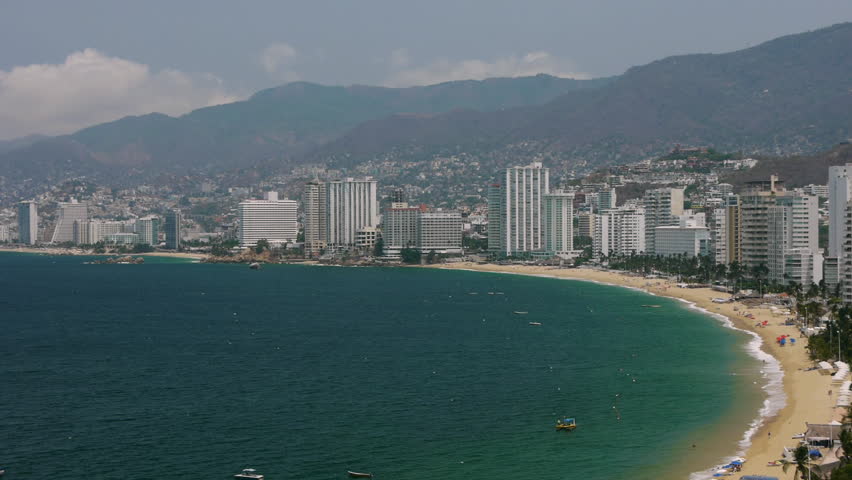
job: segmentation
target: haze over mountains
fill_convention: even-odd
[[[673,143],[713,146],[720,150],[768,154],[814,153],[851,137],[852,126],[852,24],[846,23],[811,32],[783,37],[751,48],[725,54],[700,54],[671,57],[631,69],[619,77],[593,80],[570,80],[546,76],[454,82],[425,87],[397,89],[359,86],[329,87],[300,82],[262,91],[245,101],[197,110],[178,118],[152,114],[93,126],[68,136],[0,143],[0,188],[26,192],[71,176],[86,175],[105,182],[128,183],[145,181],[164,173],[212,173],[262,165],[283,170],[304,162],[346,166],[377,158],[429,159],[435,154],[467,152],[481,158],[484,164],[498,169],[506,157],[495,152],[512,150],[515,163],[544,156],[558,169],[637,160],[669,149]]]

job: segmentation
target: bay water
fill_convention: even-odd
[[[576,281],[472,272],[409,268],[347,268],[275,265],[252,271],[244,265],[195,264],[188,261],[149,257],[144,265],[91,265],[87,257],[0,254],[0,462],[9,480],[56,478],[148,479],[161,478],[226,479],[248,466],[271,479],[345,479],[347,470],[370,472],[378,479],[604,479],[681,478],[733,452],[761,405],[759,364],[743,349],[749,337],[673,300],[621,288]],[[579,428],[572,432],[555,431],[556,419],[575,416]]]

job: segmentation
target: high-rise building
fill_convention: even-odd
[[[845,213],[848,203],[852,198],[852,163],[841,166],[829,166],[828,186],[829,222],[828,245],[827,257],[837,258],[841,255],[844,243],[845,219]]]
[[[75,221],[88,221],[88,211],[86,203],[80,203],[75,199],[72,198],[70,202],[60,202],[58,205],[59,216],[52,236],[51,243],[73,242],[73,225]]]
[[[138,219],[136,222],[136,232],[139,236],[139,243],[155,246],[159,244],[159,218],[152,216],[148,216]]]
[[[578,221],[577,236],[584,237],[593,238],[595,230],[596,214],[590,213],[579,213],[577,216]]]
[[[304,219],[304,237],[305,253],[306,257],[311,258],[319,256],[326,246],[327,235],[326,226],[326,204],[325,200],[326,184],[317,180],[306,183],[303,197]]]
[[[608,187],[610,188],[604,188],[597,192],[596,203],[593,208],[594,213],[602,212],[616,207],[616,201],[617,197],[615,188]]]
[[[544,249],[551,254],[562,257],[568,257],[574,249],[573,242],[574,233],[573,224],[573,194],[560,190],[543,195],[544,209]]]
[[[340,250],[345,250],[356,246],[357,231],[367,226],[379,226],[379,216],[377,196],[377,182],[370,177],[363,179],[348,178],[325,183],[326,243],[329,248]]]
[[[439,211],[433,212],[421,211],[417,213],[418,219],[418,235],[417,248],[423,253],[433,252],[445,254],[453,254],[462,253],[462,220],[460,212],[447,212]]]
[[[164,223],[165,241],[165,249],[180,250],[181,238],[181,233],[182,215],[180,210],[174,209],[167,212]]]
[[[12,241],[11,240],[11,235],[9,227],[6,225],[0,225],[0,242],[4,242],[3,243]]]
[[[839,262],[838,271],[840,292],[844,303],[848,305],[852,304],[852,202],[848,202],[843,217],[843,225],[844,233],[843,237],[842,250],[839,255]]]
[[[659,188],[645,191],[642,201],[642,205],[645,213],[645,246],[647,252],[655,252],[655,228],[662,226],[675,226],[679,224],[678,216],[682,215],[684,202],[684,190],[677,188]]]
[[[739,201],[737,197],[736,204],[730,204],[714,210],[712,230],[713,238],[715,246],[715,260],[717,264],[722,264],[727,265],[735,262],[742,263],[741,234],[741,219]]]
[[[285,199],[279,201],[277,192],[266,192],[263,200],[246,200],[239,203],[238,208],[240,223],[239,243],[241,247],[251,247],[256,245],[259,240],[264,239],[271,245],[282,245],[295,241],[298,233],[297,222],[297,202]]]
[[[383,243],[386,255],[394,257],[398,255],[405,248],[416,248],[420,237],[420,229],[419,216],[422,208],[417,207],[411,207],[405,202],[394,203],[391,208],[385,209],[382,218],[382,233]]]
[[[663,226],[655,228],[655,249],[654,254],[662,256],[667,256],[682,255],[692,257],[700,255],[707,255],[710,251],[710,232],[708,228],[701,226]]]
[[[18,215],[18,242],[24,244],[36,244],[38,236],[38,223],[37,204],[33,201],[19,202],[17,211]]]
[[[507,255],[544,249],[543,196],[549,192],[549,169],[544,167],[541,162],[534,162],[529,165],[507,168],[500,184],[492,185],[489,191],[489,251],[495,254]]]
[[[754,268],[760,265],[766,266],[768,270],[768,280],[785,285],[791,281],[789,273],[786,269],[789,254],[798,259],[792,263],[801,264],[801,252],[791,252],[802,248],[809,251],[813,258],[819,258],[817,197],[786,190],[776,176],[772,175],[769,181],[749,182],[741,198],[741,227],[742,262],[746,268]],[[798,278],[816,278],[813,273]],[[805,264],[813,267],[815,262],[810,261]]]
[[[645,214],[642,207],[625,205],[602,213],[596,217],[595,232],[593,239],[593,254],[596,259],[602,256],[641,254],[646,252],[645,237],[646,228],[645,223]]]

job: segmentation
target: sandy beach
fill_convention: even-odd
[[[779,466],[767,466],[768,462],[779,460],[784,447],[795,447],[798,441],[791,437],[806,430],[806,423],[827,423],[834,419],[839,420],[843,413],[834,409],[838,388],[832,388],[830,376],[820,375],[818,371],[804,371],[814,364],[808,357],[805,347],[806,339],[799,339],[799,333],[795,327],[784,325],[784,316],[773,314],[769,309],[759,308],[750,309],[740,303],[713,303],[712,298],[727,298],[729,295],[706,288],[687,289],[677,287],[674,283],[661,279],[649,279],[610,272],[584,268],[570,269],[516,265],[483,265],[471,263],[438,264],[435,268],[473,270],[477,271],[549,276],[562,278],[593,281],[642,289],[654,294],[688,301],[710,312],[724,315],[732,321],[735,327],[758,334],[763,340],[762,350],[776,358],[784,369],[783,388],[786,395],[786,404],[777,414],[764,420],[763,424],[751,439],[751,443],[744,455],[747,459],[741,473],[735,474],[734,479],[746,474],[775,476],[781,478],[793,478],[795,469],[791,468],[785,474]],[[797,338],[796,346],[779,346],[775,339],[782,335],[788,335]],[[730,455],[734,454],[741,448],[734,441],[730,447]],[[745,318],[745,312],[751,313],[755,318]],[[767,320],[767,326],[763,327],[756,325]],[[743,425],[743,432],[747,429],[749,425]]]
[[[53,248],[49,247],[45,248],[13,247],[0,247],[0,253],[4,252],[19,253],[30,253],[48,255],[96,255],[119,256],[127,255],[136,256],[152,256],[195,259],[199,260],[208,256],[203,254],[184,252],[153,252],[137,254],[118,254],[114,253],[104,254],[97,254],[74,249],[62,248]]]

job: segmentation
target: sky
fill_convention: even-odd
[[[365,84],[398,87],[438,83],[443,81],[546,73],[562,77],[589,78],[621,74],[630,67],[672,55],[692,53],[721,53],[750,47],[779,36],[812,30],[852,20],[852,3],[848,0],[537,0],[514,1],[488,0],[369,0],[307,1],[157,0],[131,1],[111,0],[1,0],[0,5],[0,141],[30,134],[65,134],[93,124],[151,112],[179,115],[196,108],[244,99],[256,91],[294,81],[307,81],[331,85]]]

